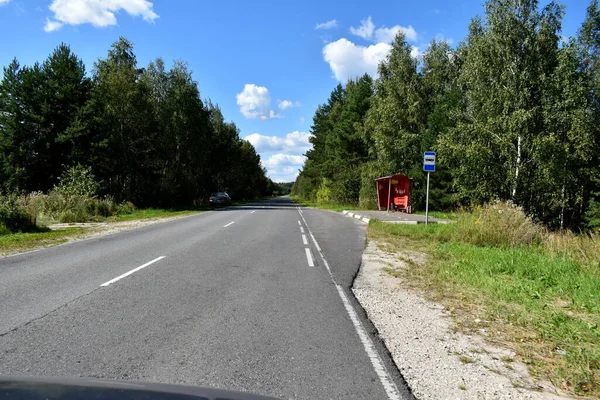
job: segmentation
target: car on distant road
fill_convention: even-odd
[[[209,200],[209,205],[214,207],[219,206],[227,206],[231,205],[231,198],[228,193],[224,192],[217,192],[210,195]]]

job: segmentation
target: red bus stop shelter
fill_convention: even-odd
[[[385,210],[389,211],[391,208],[408,213],[412,213],[411,200],[411,187],[412,181],[409,177],[399,174],[390,176],[382,177],[375,180],[377,186],[378,206],[379,211]]]

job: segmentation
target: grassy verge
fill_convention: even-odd
[[[83,228],[69,228],[61,230],[53,231],[49,230],[45,231],[29,233],[18,233],[0,236],[0,255],[6,255],[34,250],[40,248],[49,247],[61,244],[82,234],[86,230]]]
[[[437,219],[448,220],[454,220],[458,218],[458,214],[454,212],[429,211],[429,216]],[[420,215],[425,215],[425,211],[416,211],[413,213]]]
[[[517,218],[508,223],[501,214],[496,220],[483,213],[478,215],[460,215],[456,224],[422,226],[394,225],[373,221],[369,226],[369,239],[389,244],[388,248],[424,253],[427,261],[406,263],[408,270],[387,272],[409,278],[410,283],[447,307],[455,317],[459,329],[476,332],[485,331],[488,339],[514,349],[533,375],[550,381],[563,390],[581,395],[600,396],[600,242],[599,238],[545,232],[525,219]]]

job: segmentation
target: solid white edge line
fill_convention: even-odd
[[[304,233],[304,229],[301,225],[300,227],[301,233]]]
[[[231,226],[231,225],[235,223],[233,222],[235,221],[231,222],[224,226],[222,227],[225,228]]]
[[[401,400],[399,395],[398,390],[386,369],[381,359],[375,349],[373,343],[364,329],[354,309],[348,299],[342,287],[337,284],[334,278],[328,263],[320,247],[302,214],[300,215],[307,228],[308,232],[314,243],[323,262],[327,269],[331,279],[335,285],[339,295],[350,318],[370,360],[375,371],[378,376],[387,395],[390,400]]]
[[[303,243],[304,245],[308,245],[308,241],[307,240],[306,235],[303,234],[302,237]]]
[[[400,400],[399,394],[384,365],[376,351],[372,342],[361,323],[356,313],[341,286],[336,284],[335,286],[347,312],[354,326],[367,354],[380,381],[384,388],[387,395],[390,400]]]
[[[314,267],[314,262],[312,256],[312,255],[309,248],[305,248],[306,255],[309,267]]]
[[[138,271],[165,258],[165,256],[161,256],[143,265],[123,274],[101,285],[101,287],[106,287],[113,283],[114,283]]]

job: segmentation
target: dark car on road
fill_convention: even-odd
[[[225,192],[216,192],[218,193],[213,193],[209,198],[209,205],[212,206],[227,206],[231,205],[231,197]]]

